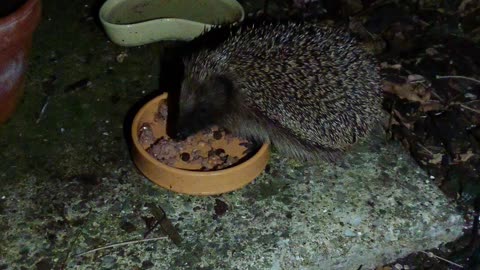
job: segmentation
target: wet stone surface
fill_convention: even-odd
[[[158,66],[154,60],[163,55],[161,43],[126,49],[112,44],[103,33],[95,18],[96,1],[44,1],[44,19],[35,37],[26,86],[26,94],[14,118],[0,128],[0,269],[300,269],[356,269],[361,265],[367,270],[413,252],[436,247],[461,235],[463,220],[454,207],[398,143],[386,142],[381,131],[368,143],[359,146],[337,165],[325,164],[305,165],[273,155],[266,171],[250,185],[239,191],[214,197],[194,197],[175,194],[159,188],[139,174],[132,164],[125,135],[129,133],[129,117],[143,98],[159,94],[157,82]],[[182,239],[181,244],[168,238],[118,247],[80,256],[75,255],[91,249],[119,242],[171,235],[175,229]],[[172,226],[166,226],[164,221],[157,226],[151,205],[163,209]]]

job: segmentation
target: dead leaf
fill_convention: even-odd
[[[445,106],[438,101],[436,100],[430,100],[422,104],[421,105],[419,109],[423,112],[435,111],[444,110],[445,108]]]
[[[431,164],[437,165],[440,164],[443,158],[443,154],[441,153],[437,153],[433,154],[433,156],[428,162]]]
[[[460,154],[458,155],[460,159],[455,161],[461,162],[465,162],[468,161],[471,157],[475,155],[472,151],[473,150],[468,150],[466,153],[462,154]]]
[[[459,13],[463,13],[464,12],[467,5],[473,2],[473,0],[463,0],[460,4],[457,10]]]
[[[370,35],[370,34],[366,28],[364,26],[361,20],[362,19],[360,19],[356,17],[350,17],[349,20],[349,30],[353,33],[357,34],[363,39],[367,39]]]
[[[410,151],[411,147],[410,149],[410,144],[406,138],[403,138],[401,141],[401,143],[405,149],[409,149]]]
[[[431,92],[429,91],[423,86],[419,84],[415,84],[415,85],[407,83],[403,84],[397,84],[387,81],[383,81],[383,90],[388,93],[394,94],[395,95],[402,99],[406,99],[410,101],[424,103],[429,100],[431,96]]]
[[[355,17],[350,17],[349,24],[349,28],[351,32],[357,34],[360,38],[362,40],[361,45],[364,50],[373,54],[379,54],[385,50],[386,46],[386,42],[379,36],[375,34],[370,33],[365,27],[360,19]]]
[[[480,42],[480,27],[478,27],[470,31],[469,35],[472,40],[472,41],[476,42]]]
[[[415,74],[412,74],[408,75],[407,79],[407,83],[414,83],[423,82],[427,80],[421,75]]]
[[[437,55],[439,54],[438,50],[437,50],[434,48],[427,48],[425,51],[427,55],[432,56]]]
[[[386,48],[386,42],[381,38],[375,35],[375,36],[370,39],[369,41],[361,43],[362,48],[366,51],[374,55],[377,55],[383,52]]]
[[[180,245],[182,241],[182,237],[180,235],[178,231],[172,223],[167,217],[166,214],[162,208],[155,206],[151,205],[150,209],[154,217],[156,218],[160,225],[162,230],[169,238],[176,245]]]
[[[382,69],[394,69],[399,70],[403,67],[402,66],[401,64],[395,64],[391,65],[386,62],[382,62],[380,65]]]
[[[124,60],[128,55],[126,52],[122,52],[116,56],[116,59],[118,63],[122,63]]]
[[[465,93],[464,96],[466,99],[473,101],[478,99],[478,96],[472,93]]]

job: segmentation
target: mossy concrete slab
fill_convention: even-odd
[[[49,179],[32,172],[3,188],[2,209],[3,230],[2,261],[7,269],[27,268],[40,262],[53,266],[65,265],[69,269],[127,269],[149,265],[155,269],[356,269],[361,265],[367,270],[412,252],[436,247],[461,235],[463,221],[443,195],[397,144],[378,142],[359,147],[337,166],[326,164],[303,166],[278,157],[272,160],[267,173],[262,174],[254,183],[239,191],[215,197],[193,197],[174,194],[152,185],[126,164],[111,165],[111,173],[101,178],[94,175],[81,175],[71,178]],[[176,246],[168,239],[147,243],[124,246],[78,257],[73,255],[92,248],[118,242],[142,238],[146,231],[145,220],[152,215],[148,205],[155,205],[163,208],[184,239],[182,245]],[[155,230],[148,237],[163,236],[160,230]]]
[[[0,129],[0,269],[357,269],[361,264],[366,270],[412,252],[432,248],[461,236],[463,219],[430,179],[397,143],[385,142],[380,130],[372,141],[356,148],[337,165],[328,164],[304,165],[274,155],[267,169],[254,183],[239,191],[214,197],[193,197],[171,193],[156,186],[139,174],[131,162],[124,134],[128,134],[129,118],[142,98],[158,94],[156,57],[162,57],[162,45],[158,44],[127,49],[112,44],[103,33],[94,16],[97,1],[44,1],[44,19],[35,37],[25,97],[14,118]],[[108,244],[140,239],[148,232],[148,238],[166,235],[159,227],[147,232],[152,220],[151,205],[163,208],[184,241],[178,246],[168,239],[127,245],[80,256],[75,254]]]

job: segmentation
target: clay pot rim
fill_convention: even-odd
[[[134,147],[142,156],[151,162],[156,166],[159,167],[163,170],[173,172],[173,173],[191,176],[200,176],[202,177],[216,175],[228,175],[233,174],[237,171],[241,171],[248,167],[253,163],[258,162],[262,157],[266,155],[269,150],[270,143],[264,143],[260,148],[253,156],[241,163],[235,166],[228,168],[219,170],[211,171],[199,171],[189,170],[172,167],[159,161],[150,155],[141,145],[138,139],[138,131],[137,127],[140,122],[140,118],[144,115],[144,112],[149,108],[149,104],[153,103],[158,102],[167,98],[167,93],[158,96],[151,100],[140,109],[136,114],[131,127],[131,136],[133,141]]]
[[[0,23],[3,27],[7,27],[19,21],[21,21],[29,17],[34,11],[34,6],[41,0],[27,0],[27,1],[22,4],[22,5],[6,16],[2,17],[0,17]]]

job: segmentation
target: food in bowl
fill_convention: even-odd
[[[235,136],[226,130],[218,127],[213,127],[205,129],[193,135],[188,137],[184,140],[178,141],[171,138],[163,131],[159,136],[155,136],[155,129],[159,129],[166,130],[166,126],[168,115],[168,108],[166,102],[161,102],[152,122],[148,123],[143,123],[138,130],[138,140],[147,153],[159,161],[169,166],[182,169],[205,171],[212,171],[224,169],[237,165],[249,158],[258,150],[259,146],[247,140]]]

